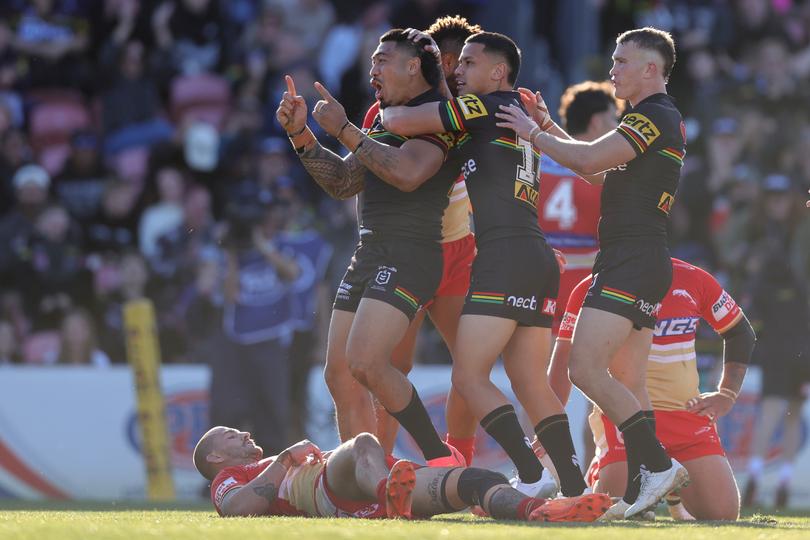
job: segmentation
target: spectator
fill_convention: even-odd
[[[137,226],[138,218],[136,205],[138,196],[137,188],[128,182],[117,180],[111,180],[106,183],[98,213],[87,223],[84,234],[86,251],[91,254],[98,254],[119,253],[126,249],[137,246]]]
[[[33,317],[35,330],[56,328],[65,312],[78,305],[88,305],[91,301],[90,275],[85,268],[78,227],[72,222],[66,209],[58,205],[51,205],[43,210],[37,218],[34,231],[21,255],[17,268],[17,281],[20,285],[28,311]]]
[[[59,200],[80,223],[84,223],[95,215],[99,209],[105,185],[108,179],[108,172],[104,166],[100,155],[98,138],[94,132],[88,130],[75,133],[71,139],[71,152],[65,167],[55,181],[55,191]]]
[[[165,2],[154,11],[152,22],[156,42],[164,57],[164,62],[170,66],[173,72],[186,75],[214,71],[222,67],[226,56],[224,49],[226,40],[223,34],[224,26],[220,16],[218,2],[211,0],[179,0],[175,2]]]
[[[0,221],[0,275],[13,270],[15,265],[25,256],[25,251],[35,230],[35,223],[40,213],[46,206],[48,199],[48,192],[50,184],[50,176],[42,167],[32,164],[21,166],[15,173],[12,180],[17,205]]]
[[[9,129],[0,134],[0,221],[17,203],[13,178],[16,171],[31,159],[32,154],[31,149],[23,132],[17,129]]]
[[[15,33],[13,44],[15,49],[27,57],[30,71],[28,79],[29,87],[42,87],[69,86],[76,88],[86,88],[90,81],[90,68],[84,57],[89,44],[89,27],[86,20],[78,17],[73,17],[59,8],[54,0],[32,0],[29,7],[20,12],[13,26]]]
[[[104,130],[106,137],[105,152],[110,156],[129,148],[152,145],[170,138],[173,132],[171,125],[161,117],[161,104],[157,84],[146,68],[146,49],[141,41],[128,41],[119,48],[114,49],[110,54],[115,54],[115,61],[107,69],[118,74],[103,95],[103,110]]]
[[[154,258],[158,253],[158,247],[157,242],[159,238],[175,229],[183,222],[183,200],[186,189],[186,181],[181,170],[175,167],[165,166],[157,170],[153,180],[157,194],[157,200],[147,206],[141,216],[139,226],[139,243],[142,254],[148,259]]]
[[[296,261],[278,248],[278,227],[276,209],[266,210],[254,204],[244,203],[233,207],[229,215],[229,228],[224,243],[225,269],[223,283],[223,328],[216,354],[212,356],[210,422],[214,425],[250,425],[256,443],[275,452],[288,443],[288,428],[290,413],[290,377],[289,346],[292,333],[293,314],[289,298],[289,284],[301,271]]]
[[[109,357],[97,347],[97,334],[92,320],[87,312],[81,309],[77,309],[66,313],[62,321],[60,332],[60,345],[58,350],[49,355],[44,359],[46,364],[83,365],[89,365],[95,367],[107,367],[111,364]]]

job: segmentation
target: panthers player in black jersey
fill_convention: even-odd
[[[665,88],[675,61],[675,46],[670,34],[650,27],[627,31],[618,37],[610,73],[617,98],[628,100],[630,107],[616,130],[592,142],[573,141],[548,118],[541,105],[535,112],[536,123],[520,108],[510,104],[497,114],[503,121],[498,125],[514,129],[518,136],[532,141],[533,145],[556,161],[576,171],[592,175],[605,171],[599,230],[600,251],[593,268],[594,282],[587,294],[573,338],[569,369],[570,379],[607,414],[622,432],[628,453],[628,487],[624,497],[605,515],[606,519],[632,517],[653,506],[670,491],[688,482],[688,473],[677,461],[669,459],[655,436],[651,406],[645,390],[646,364],[660,302],[671,284],[672,268],[667,247],[666,228],[685,153],[685,134],[681,116]]]
[[[434,295],[442,277],[443,255],[440,244],[442,216],[449,200],[447,195],[458,175],[458,166],[446,161],[454,136],[438,132],[408,139],[385,131],[377,120],[367,135],[349,122],[341,104],[319,82],[314,85],[323,98],[314,107],[313,118],[352,152],[345,160],[321,146],[306,124],[307,114],[304,99],[296,94],[292,78],[287,77],[288,86],[277,111],[277,118],[287,132],[306,170],[327,193],[339,199],[359,194],[360,242],[336,294],[329,332],[325,377],[336,406],[340,436],[343,441],[364,432],[377,431],[370,391],[413,437],[430,466],[466,465],[459,451],[441,441],[415,388],[402,373],[389,363],[393,349],[402,339],[416,311]],[[436,88],[442,76],[433,56],[410,41],[402,29],[386,31],[372,57],[371,77],[376,81],[377,97],[383,105],[398,104],[411,106],[441,98]]]
[[[535,432],[555,466],[564,496],[580,495],[586,486],[580,473],[565,411],[550,387],[546,375],[549,357],[551,329],[559,281],[559,269],[552,249],[547,244],[537,221],[538,168],[539,156],[526,138],[516,138],[513,131],[496,127],[498,106],[505,104],[521,104],[519,95],[513,88],[520,67],[520,52],[512,40],[502,34],[483,32],[466,39],[456,73],[459,98],[412,107],[394,107],[383,109],[383,124],[389,130],[406,136],[445,130],[460,134],[457,144],[463,156],[463,169],[472,206],[478,252],[473,265],[471,282],[459,324],[453,368],[453,384],[487,432],[502,446],[517,467],[516,488],[532,496],[548,496],[558,489],[553,476],[537,459],[518,421],[514,407],[490,380],[490,371],[501,353],[514,392],[535,427]]]

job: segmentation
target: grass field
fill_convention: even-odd
[[[0,501],[0,540],[133,539],[150,538],[192,540],[207,538],[243,540],[297,539],[332,540],[352,539],[363,540],[412,540],[421,538],[441,540],[468,539],[512,540],[546,538],[565,540],[596,538],[600,540],[643,540],[665,538],[696,540],[764,540],[782,538],[810,538],[810,513],[748,514],[740,522],[708,524],[677,523],[664,516],[654,523],[625,522],[602,525],[546,525],[511,522],[500,523],[466,514],[456,514],[417,522],[288,518],[220,518],[206,505],[175,505],[92,503],[41,503]]]

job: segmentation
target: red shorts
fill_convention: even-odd
[[[472,263],[476,254],[475,237],[472,233],[460,239],[442,244],[444,259],[444,265],[442,279],[434,296],[466,296],[470,283]]]
[[[386,506],[383,504],[364,501],[355,501],[339,497],[334,493],[330,487],[326,473],[326,466],[321,473],[325,495],[334,506],[334,510],[328,508],[328,514],[320,517],[348,517],[357,518],[376,519],[387,518]]]
[[[571,270],[567,270],[560,275],[560,280],[555,312],[552,329],[554,336],[558,333],[559,327],[563,316],[565,312],[569,297],[571,293],[578,283],[591,274],[591,269],[575,269]]]
[[[702,457],[714,455],[726,456],[715,425],[706,417],[685,411],[655,411],[656,425],[656,435],[669,456],[677,460],[681,463]],[[606,454],[599,459],[599,468],[613,463],[626,461],[625,446],[620,432],[606,416],[602,414],[602,418],[608,448]]]

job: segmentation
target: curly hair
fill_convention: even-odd
[[[470,24],[466,18],[458,15],[440,17],[425,31],[432,37],[443,53],[447,52],[459,55],[465,41],[470,36],[482,32],[482,28],[477,24]]]

